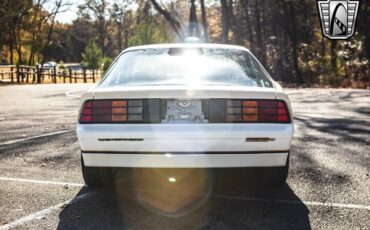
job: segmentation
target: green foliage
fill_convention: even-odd
[[[63,61],[60,61],[58,67],[58,68],[63,70],[66,69],[66,68]]]
[[[128,45],[131,46],[150,44],[161,43],[171,42],[172,40],[168,34],[168,28],[163,25],[164,24],[157,23],[155,17],[151,14],[150,9],[151,5],[147,2],[140,6],[143,14],[136,22],[132,27],[132,31],[134,32],[128,41]]]
[[[92,69],[98,69],[100,68],[102,63],[103,63],[103,53],[101,49],[102,48],[99,48],[94,40],[90,40],[85,48],[85,49],[81,56],[82,58],[82,63],[85,68]]]
[[[102,69],[104,73],[109,67],[112,63],[113,59],[108,57],[104,57],[103,62]]]
[[[136,32],[135,33],[132,37],[130,37],[128,42],[129,46],[143,45],[146,44],[162,43],[169,42],[169,41],[170,40],[162,35],[166,33],[162,29],[157,26],[150,23],[143,22],[143,23],[137,25],[132,29]]]

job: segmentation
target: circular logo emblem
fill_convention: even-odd
[[[178,102],[178,105],[182,107],[188,107],[192,104],[191,103],[190,101],[180,101],[182,102]]]

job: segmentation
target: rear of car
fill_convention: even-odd
[[[82,96],[77,133],[82,153],[82,164],[85,182],[92,186],[108,185],[114,176],[114,168],[229,168],[250,167],[263,169],[272,180],[278,183],[284,183],[288,172],[289,152],[293,129],[289,99],[250,52],[241,47],[221,45],[170,45],[135,47],[124,51],[116,60],[99,83]]]

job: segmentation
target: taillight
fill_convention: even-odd
[[[226,104],[226,122],[236,122],[257,123],[255,122],[264,123],[285,123],[290,122],[289,112],[286,105],[284,101],[278,100],[228,100]]]
[[[85,102],[81,111],[79,122],[82,123],[114,123],[135,122],[139,122],[143,121],[143,100],[89,100]]]

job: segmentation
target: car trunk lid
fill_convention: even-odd
[[[149,98],[168,99],[207,99],[218,98],[231,99],[235,98],[252,99],[276,99],[276,92],[275,88],[249,87],[221,86],[197,86],[193,87],[175,86],[132,86],[130,87],[122,87],[100,88],[93,89],[93,95],[94,99],[137,99],[144,98],[151,99]]]

